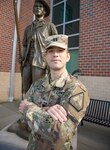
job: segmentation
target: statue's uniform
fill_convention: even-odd
[[[32,106],[31,104],[25,112],[24,112],[29,125],[30,126],[32,130],[29,142],[28,149],[29,150],[72,150],[71,141],[76,131],[77,127],[84,115],[87,107],[89,103],[89,98],[88,93],[85,87],[79,80],[72,76],[67,74],[63,74],[60,78],[55,81],[51,82],[49,76],[50,75],[47,75],[42,79],[34,83],[31,87],[27,94],[27,97],[28,101],[32,102]],[[47,111],[49,107],[55,105],[55,104],[59,104],[64,107],[67,112],[68,116],[66,117],[68,118],[66,122],[61,123],[58,121],[54,121]]]
[[[24,33],[23,44],[23,52],[22,56],[24,61],[23,78],[23,91],[25,94],[28,90],[31,84],[35,81],[42,77],[45,73],[46,65],[44,56],[45,54],[45,39],[49,36],[57,34],[57,31],[55,25],[51,23],[46,22],[43,18],[41,21],[34,21],[31,25],[27,26]]]

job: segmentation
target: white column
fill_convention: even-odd
[[[10,81],[9,90],[9,94],[8,101],[11,102],[13,101],[14,97],[14,80],[15,66],[16,56],[17,42],[17,35],[16,24],[15,26],[14,33],[13,44],[12,59],[11,69],[10,74]],[[19,20],[20,10],[20,6],[21,0],[19,0],[17,2],[17,6],[18,18]]]

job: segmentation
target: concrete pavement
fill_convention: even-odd
[[[84,121],[84,126],[79,126],[78,129],[78,150],[110,150],[110,128],[105,127],[91,123]]]
[[[78,129],[78,150],[110,150],[110,128],[105,127],[91,123],[87,122],[84,121],[84,126],[79,126]],[[19,101],[15,101],[11,103],[4,103],[0,104],[0,130],[2,129],[9,124],[16,120],[20,117],[20,113],[18,111]]]
[[[0,130],[7,126],[7,125],[11,123],[15,120],[16,120],[20,117],[20,113],[18,111],[19,101],[13,101],[15,102],[10,103],[12,102],[2,103],[0,105]]]

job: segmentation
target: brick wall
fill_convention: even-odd
[[[9,1],[5,0],[1,2],[0,3],[0,15],[2,19],[1,18],[0,25],[0,72],[10,72],[11,67],[12,55],[13,43],[14,33],[15,23],[14,16],[13,5],[13,1]],[[31,23],[33,18],[33,11],[32,13],[33,4],[34,0],[21,0],[20,18],[19,28],[20,30],[20,38],[22,42],[22,40],[25,27]],[[19,67],[20,67],[17,61],[18,57],[18,54],[19,52],[17,48],[17,53],[16,58],[17,56],[16,63],[16,72],[19,72]]]
[[[9,72],[10,70],[11,61],[12,51],[12,45],[14,26],[14,21],[13,8],[12,10],[13,5],[12,1],[2,0],[2,2],[0,2],[0,19],[1,17],[0,22],[0,72]]]
[[[80,50],[79,63],[79,67],[81,70],[81,75],[86,76],[106,76],[104,77],[110,76],[110,0],[81,0],[80,13]]]

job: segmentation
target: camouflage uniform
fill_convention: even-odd
[[[87,107],[89,103],[89,100],[88,93],[84,85],[77,79],[72,76],[67,74],[67,75],[63,74],[59,79],[50,83],[50,79],[49,75],[47,75],[42,79],[34,83],[31,87],[27,94],[27,97],[28,101],[32,102],[32,103],[25,112],[24,112],[29,125],[31,127],[32,131],[29,142],[28,149],[29,150],[72,150],[71,141],[74,135],[78,125],[83,117],[85,113]],[[61,123],[58,121],[54,121],[47,111],[49,107],[55,105],[55,104],[59,104],[63,106],[67,112],[68,113],[67,120],[66,122]]]

